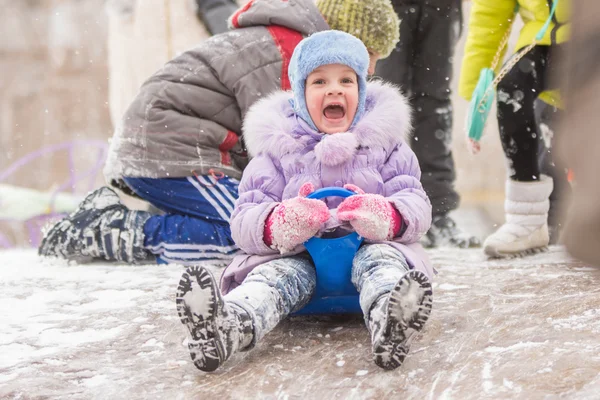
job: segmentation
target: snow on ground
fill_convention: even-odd
[[[296,318],[284,322],[252,351],[238,355],[221,371],[209,375],[194,369],[185,346],[185,332],[175,312],[174,293],[183,267],[170,265],[129,266],[105,264],[77,265],[39,259],[33,250],[16,250],[0,252],[0,398],[127,399],[165,398],[169,399],[205,397],[259,399],[334,398],[347,399],[396,398],[438,399],[525,398],[597,398],[600,387],[600,271],[570,259],[559,246],[547,253],[516,260],[486,261],[480,250],[439,249],[430,253],[439,273],[435,283],[434,312],[422,335],[416,340],[404,366],[393,372],[380,371],[371,361],[368,335],[360,317]]]

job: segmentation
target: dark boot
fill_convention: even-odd
[[[144,224],[151,214],[147,212],[130,210],[121,203],[117,194],[108,187],[103,187],[88,195],[75,211],[54,225],[46,234],[39,248],[39,254],[43,256],[57,257],[82,262],[101,259],[131,263],[150,261],[155,257],[144,248],[144,235],[143,230]]]
[[[198,369],[207,372],[213,371],[218,368],[235,353],[250,346],[253,340],[253,325],[251,317],[241,308],[232,304],[225,303],[212,274],[203,267],[190,267],[183,274],[178,287],[176,295],[177,310],[182,323],[188,328],[191,338],[188,344],[191,358]]]
[[[430,229],[424,238],[423,245],[428,248],[432,248],[442,246],[446,246],[462,248],[473,248],[481,246],[481,242],[478,238],[468,234],[459,228],[451,217],[446,214],[433,216],[432,224]]]
[[[393,370],[402,364],[408,352],[412,341],[418,332],[422,330],[431,313],[432,303],[432,289],[428,279],[425,274],[419,271],[411,270],[404,275],[396,285],[389,295],[385,295],[376,301],[369,314],[368,327],[371,334],[374,359],[375,363],[380,367],[387,370]]]

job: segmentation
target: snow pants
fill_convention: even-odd
[[[561,45],[556,46],[536,46],[525,55],[506,75],[499,83],[497,89],[497,109],[498,123],[501,141],[505,155],[509,162],[511,179],[527,182],[537,180],[541,173],[551,176],[554,182],[554,188],[550,196],[550,209],[548,217],[549,227],[560,227],[561,223],[561,205],[566,203],[570,190],[570,185],[567,179],[566,166],[561,166],[553,155],[554,134],[556,119],[560,117],[559,110],[537,99],[542,92],[556,87],[549,78],[556,72],[556,51],[560,51]]]
[[[512,68],[498,84],[497,89],[497,113],[500,136],[504,152],[509,162],[511,170],[511,178],[518,181],[531,181],[538,180],[540,175],[540,141],[547,141],[547,147],[551,148],[552,138],[548,131],[542,131],[544,127],[538,127],[538,121],[536,117],[536,100],[543,91],[555,88],[549,78],[556,66],[556,62],[551,59],[551,55],[557,46],[540,46],[533,48]],[[546,160],[546,164],[552,161]]]
[[[241,284],[224,296],[225,301],[240,307],[250,315],[254,323],[254,340],[253,345],[291,313],[299,310],[307,304],[314,293],[316,285],[316,271],[310,257],[306,254],[273,260],[261,265],[252,270]],[[360,294],[360,305],[367,322],[372,305],[382,296],[390,293],[396,284],[409,269],[406,259],[400,251],[386,244],[365,244],[358,251],[353,261],[352,272],[352,282]]]
[[[461,0],[392,0],[393,6],[401,21],[400,28],[400,40],[391,55],[387,58],[378,62],[376,75],[399,86],[411,100],[414,112],[413,133],[411,140],[411,146],[417,157],[422,171],[421,182],[431,201],[434,215],[442,215],[458,207],[459,196],[454,187],[456,176],[454,162],[451,149],[453,113],[450,97],[451,93],[450,87],[453,69],[452,63],[455,46],[461,33],[462,15]]]
[[[138,178],[124,178],[125,182],[137,195],[165,213],[161,215],[154,215],[147,220],[144,226],[144,247],[156,255],[159,263],[177,263],[185,265],[198,265],[203,263],[218,264],[228,264],[239,251],[231,236],[229,221],[238,193],[239,181],[228,177],[217,179],[210,175],[194,177],[160,179]]]

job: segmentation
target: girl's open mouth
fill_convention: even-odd
[[[343,106],[339,104],[333,104],[326,106],[323,111],[323,114],[327,119],[334,120],[340,119],[344,118],[345,114],[345,110]]]

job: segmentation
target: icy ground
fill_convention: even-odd
[[[183,267],[176,266],[70,265],[40,260],[32,249],[0,252],[0,398],[155,399],[201,398],[288,399],[319,398],[359,399],[404,398],[426,399],[537,398],[598,398],[600,394],[600,271],[570,259],[559,246],[549,252],[518,260],[486,261],[480,250],[441,249],[430,253],[439,272],[434,288],[434,310],[423,334],[416,340],[404,366],[394,372],[384,372],[372,364],[367,333],[360,318],[298,319],[286,321],[251,352],[239,354],[222,371],[208,375],[194,369],[184,343],[185,332],[175,312],[174,293]]]

